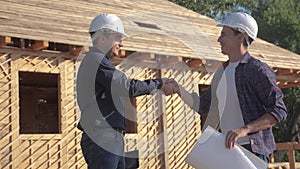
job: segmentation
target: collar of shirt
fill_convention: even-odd
[[[240,63],[245,64],[248,62],[251,57],[252,56],[248,53],[250,52],[246,52],[242,58],[241,57]],[[227,60],[227,61],[223,63],[223,68],[225,69],[229,64],[229,60]]]
[[[103,55],[109,60],[110,60],[108,56],[103,53],[103,52],[98,49],[94,47],[93,46],[90,50],[90,52],[99,53],[102,55]]]

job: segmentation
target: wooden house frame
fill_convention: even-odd
[[[11,169],[20,168],[86,168],[80,147],[81,132],[76,128],[80,113],[76,103],[75,86],[76,72],[78,55],[82,55],[87,49],[89,36],[87,32],[91,19],[99,13],[114,13],[123,19],[126,32],[131,36],[125,40],[123,49],[119,57],[114,59],[114,63],[131,78],[141,79],[166,77],[175,79],[189,91],[200,92],[198,84],[209,85],[214,69],[228,58],[220,53],[220,47],[217,41],[221,28],[216,27],[217,22],[211,19],[164,0],[103,0],[99,1],[65,0],[38,1],[32,0],[2,0],[0,4],[0,104],[0,168]],[[191,168],[184,160],[201,133],[201,117],[185,105],[177,95],[165,97],[160,92],[155,95],[138,97],[134,100],[137,113],[135,117],[137,121],[136,133],[125,135],[127,151],[138,149],[140,153],[140,169],[154,169],[171,168],[186,169]],[[48,81],[56,85],[49,87],[57,89],[57,129],[52,133],[39,132],[38,127],[31,127],[29,133],[23,132],[21,110],[25,110],[21,107],[21,87],[24,79],[20,72],[49,74],[56,77],[56,82]],[[282,88],[297,86],[300,84],[300,56],[259,39],[252,44],[250,50],[251,54],[270,65],[276,73],[278,85]],[[29,82],[33,79],[27,79],[27,85],[35,86],[41,76],[34,74],[30,74],[36,77],[34,84]],[[38,104],[46,104],[48,99],[31,97],[38,100]],[[134,62],[126,62],[127,57],[134,57]],[[192,38],[197,35],[204,37]]]

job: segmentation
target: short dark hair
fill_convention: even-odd
[[[243,44],[246,48],[247,47],[253,42],[253,39],[252,38],[248,36],[249,41],[248,43],[245,37]],[[233,30],[234,34],[235,35],[239,35],[237,34],[243,33],[238,30],[233,28],[230,28]]]
[[[114,31],[112,31],[108,29],[104,28],[105,29],[101,29],[97,31],[92,32],[89,32],[91,39],[95,34],[97,32],[99,33],[100,31],[104,36],[108,36],[109,34],[113,32]]]

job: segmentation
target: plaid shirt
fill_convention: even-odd
[[[238,96],[243,118],[245,125],[261,117],[266,113],[272,114],[277,121],[280,122],[286,119],[287,115],[285,105],[283,101],[283,94],[280,88],[276,84],[276,78],[274,73],[268,65],[254,58],[248,53],[246,53],[241,60],[239,64],[236,68],[235,77],[237,94]],[[227,61],[219,68],[215,74],[211,85],[205,93],[200,98],[199,114],[204,114],[209,113],[209,117],[213,115],[215,119],[219,115],[217,108],[218,101],[216,95],[216,88],[224,70],[229,63],[229,61]],[[247,135],[251,141],[251,145],[253,152],[265,155],[270,155],[275,148],[275,140],[272,131],[272,127],[264,130],[249,134]],[[213,120],[216,124],[207,124],[213,127],[218,127],[219,120]]]

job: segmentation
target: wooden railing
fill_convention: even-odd
[[[296,142],[288,142],[284,143],[276,143],[276,150],[281,150],[288,151],[288,156],[289,162],[274,162],[274,157],[271,158],[271,163],[270,161],[269,168],[272,169],[278,169],[276,168],[283,169],[297,169],[296,166],[295,154],[295,150],[300,150],[300,143]]]

